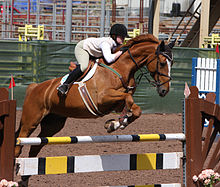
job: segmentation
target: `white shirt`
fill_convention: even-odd
[[[105,60],[109,63],[113,62],[115,60],[116,56],[115,54],[112,54],[112,50],[113,51],[116,49],[117,45],[115,41],[110,37],[104,37],[100,38],[88,38],[84,40],[83,49],[85,50],[91,55],[98,58],[99,57],[104,56]]]

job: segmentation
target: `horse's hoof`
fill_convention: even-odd
[[[114,120],[115,119],[113,119],[106,121],[106,122],[104,126],[106,130],[107,128],[107,132],[110,133],[116,130],[120,127],[120,123],[119,122]]]
[[[107,129],[108,129],[110,124],[111,124],[112,121],[115,121],[115,119],[111,119],[107,121],[106,121],[104,126],[106,130]]]

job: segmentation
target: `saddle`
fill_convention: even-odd
[[[91,59],[90,61],[89,59],[89,63],[87,69],[85,71],[82,76],[81,75],[77,81],[79,81],[83,79],[91,69],[95,62],[95,59]],[[76,70],[77,62],[73,62],[71,61],[68,69],[69,69],[70,72],[74,70],[75,68]]]
[[[97,107],[93,101],[92,97],[90,95],[85,82],[91,78],[94,74],[98,64],[99,59],[91,59],[89,62],[88,66],[86,70],[83,74],[74,84],[78,84],[78,90],[84,103],[89,111],[94,115],[97,116],[103,116],[103,114],[99,111]],[[69,69],[69,71],[73,71],[76,67],[77,62],[70,62]]]

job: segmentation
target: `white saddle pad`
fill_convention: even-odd
[[[95,63],[93,67],[92,68],[88,73],[80,82],[85,82],[92,78],[95,72],[98,65],[98,63]],[[68,78],[69,74],[67,74],[61,79],[60,83],[63,84],[66,80]],[[79,82],[75,82],[72,84],[79,84]]]

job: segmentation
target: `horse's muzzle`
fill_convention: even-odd
[[[168,88],[163,85],[158,87],[157,86],[157,91],[159,95],[159,96],[163,97],[167,95],[166,94],[169,92],[169,88]]]

